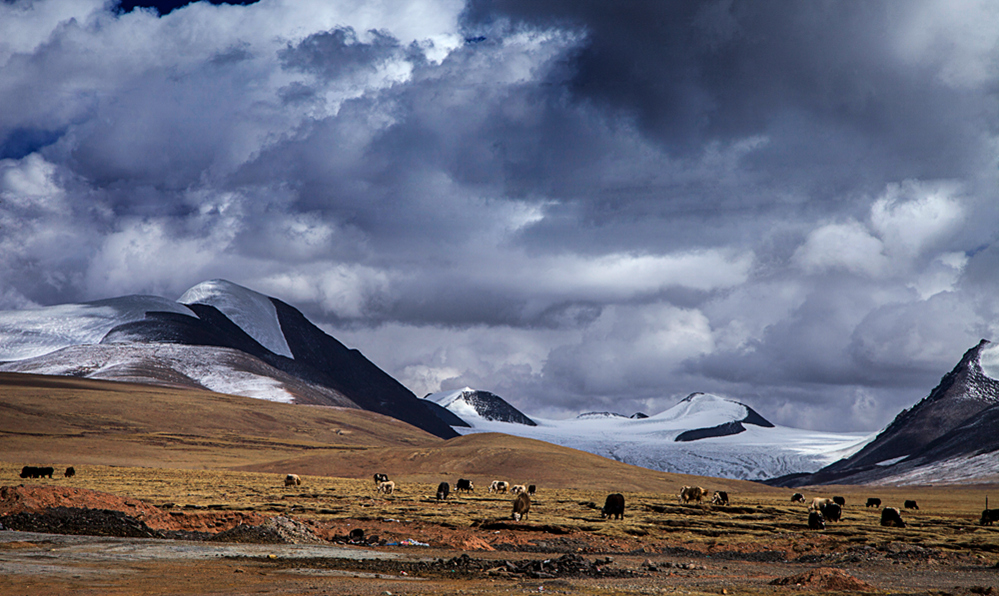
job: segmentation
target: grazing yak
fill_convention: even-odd
[[[906,528],[906,523],[902,520],[900,512],[896,507],[885,507],[881,513],[881,518],[880,522],[881,526],[889,527],[893,526],[901,528]]]
[[[528,486],[528,494],[532,496],[536,493],[537,488],[536,485],[532,484]]]
[[[987,525],[991,526],[995,521],[999,521],[999,509],[989,509],[987,508],[983,510],[979,524],[983,526]]]
[[[445,482],[441,482],[438,486],[437,490],[436,497],[438,501],[445,500],[449,495],[450,491],[450,487],[449,483]]]
[[[986,496],[985,503],[985,508],[982,513],[979,524],[983,526],[987,525],[991,526],[995,521],[999,521],[999,509],[989,509],[988,502],[988,496]]]
[[[70,478],[75,476],[76,472],[74,467],[73,466],[69,466],[65,471],[64,475],[66,478]]]
[[[706,496],[707,492],[706,490],[700,487],[683,486],[678,496],[683,503],[687,503],[691,501],[695,501],[699,502]]]
[[[51,479],[54,473],[54,467],[49,467],[24,466],[20,474],[20,478],[38,478],[47,477]]]
[[[377,485],[383,482],[387,482],[389,479],[387,475],[383,473],[376,473],[373,475],[374,483]]]
[[[879,498],[868,498],[867,500],[866,507],[871,507],[880,508],[881,504],[881,499]]]
[[[601,510],[601,518],[624,519],[625,500],[623,495],[619,493],[615,493],[607,496],[605,502],[605,504]]]
[[[817,511],[810,511],[808,519],[808,525],[810,529],[815,530],[825,530],[825,521],[823,516],[821,512]]]
[[[907,509],[912,509],[919,510],[919,508],[915,500],[905,500],[904,503],[904,508]]]
[[[527,492],[527,487],[524,485],[513,485],[510,489],[511,494],[518,494]]]
[[[834,504],[834,502],[831,498],[815,497],[810,504],[808,508],[809,511],[818,510],[823,506],[830,504]]]
[[[832,497],[833,502],[841,506],[841,507],[845,507],[845,498],[841,496],[836,496]]]
[[[474,486],[471,480],[465,479],[459,479],[455,486],[455,492],[463,491],[468,492],[474,492]]]
[[[842,507],[836,503],[827,503],[819,508],[819,510],[825,519],[831,522],[836,522],[841,521],[842,515]]]
[[[805,498],[803,494],[799,493],[794,493],[791,498],[791,502],[793,503],[798,502],[803,503],[805,502]]]
[[[728,505],[730,500],[726,491],[715,491],[712,498],[711,503],[718,505]]]
[[[386,494],[387,495],[391,495],[394,491],[396,487],[394,481],[385,481],[378,484],[377,492]]]
[[[301,478],[296,474],[289,474],[285,477],[284,484],[286,487],[293,486],[301,485]]]
[[[495,492],[500,493],[498,492],[506,493],[509,488],[509,482],[504,481],[493,480],[489,488],[489,493]]]
[[[512,519],[516,521],[527,518],[530,508],[530,497],[524,492],[517,495],[517,497],[513,502],[513,506]]]

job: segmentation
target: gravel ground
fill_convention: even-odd
[[[763,594],[853,592],[932,594],[937,595],[994,594],[999,572],[994,566],[974,565],[924,549],[898,544],[881,550],[861,548],[822,560],[769,561],[754,557],[711,557],[692,552],[649,556],[595,557],[574,555],[546,556],[529,553],[460,553],[410,546],[362,548],[317,544],[257,544],[49,534],[0,530],[0,594],[236,594],[253,593],[294,594],[525,593],[644,594],[672,593],[713,594]]]
[[[0,595],[77,594],[435,594],[495,594],[562,593],[605,595],[632,594],[686,594],[890,593],[999,596],[999,569],[990,550],[944,549],[905,542],[906,533],[860,543],[850,541],[864,536],[839,532],[837,541],[825,541],[825,548],[789,548],[797,534],[771,532],[728,541],[709,549],[680,537],[654,543],[549,525],[492,521],[464,527],[376,518],[339,518],[325,522],[282,515],[200,510],[164,510],[139,501],[78,489],[10,487],[0,515],[0,553]]]

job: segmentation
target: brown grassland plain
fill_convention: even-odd
[[[80,564],[79,574],[38,574],[12,565],[16,554],[57,552],[38,540],[0,542],[0,594],[114,594],[499,593],[651,594],[656,593],[756,594],[869,591],[885,593],[985,594],[998,585],[999,529],[976,525],[987,495],[996,495],[996,486],[900,487],[839,486],[801,489],[806,497],[841,495],[848,500],[843,520],[820,532],[807,530],[806,505],[790,503],[791,491],[748,482],[658,473],[557,446],[498,435],[477,435],[446,441],[369,412],[272,403],[205,392],[6,374],[0,380],[0,486],[46,487],[55,492],[83,488],[143,501],[182,521],[187,516],[234,513],[287,517],[309,525],[320,537],[332,538],[359,527],[392,543],[412,538],[430,546],[379,546],[370,551],[400,553],[405,564],[350,563],[271,556],[190,561],[168,556],[120,565]],[[592,559],[614,555],[607,568],[634,571],[623,577],[533,577],[502,572],[449,575],[405,567],[415,561],[461,556],[497,562],[554,558],[571,553]],[[527,521],[510,522],[510,496],[487,493],[493,478],[540,486]],[[908,528],[881,528],[877,509],[863,507],[867,497],[880,497],[886,506],[900,506],[905,499],[917,499],[920,510],[903,512]],[[683,483],[729,491],[731,505],[681,504],[676,495]],[[602,520],[598,508],[611,490],[623,492],[628,503],[625,520]],[[438,481],[453,481],[471,477],[477,490],[438,502],[433,496]],[[54,479],[24,480],[17,477],[22,465],[52,465],[58,468]],[[386,472],[400,485],[393,495],[377,495],[371,473]],[[770,586],[771,580],[825,569],[815,577],[800,576],[788,586]],[[286,472],[302,475],[302,486],[284,487]],[[842,583],[829,568],[865,584]],[[58,475],[70,464],[77,469],[73,479]]]

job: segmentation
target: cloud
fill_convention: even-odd
[[[882,197],[878,198],[871,207],[871,219],[872,227],[884,241],[886,250],[904,259],[912,259],[922,254],[936,243],[947,240],[959,229],[964,217],[964,212],[960,203],[954,196],[957,190],[953,184],[939,184],[908,182],[902,184],[891,184]]]
[[[887,271],[890,262],[884,254],[884,243],[873,235],[859,222],[852,221],[842,224],[828,224],[812,232],[804,244],[795,252],[794,259],[805,270],[813,273],[836,269],[842,269],[847,271],[872,277],[876,277]]]
[[[583,409],[656,410],[695,390],[723,392],[758,407],[776,422],[825,428],[874,428],[921,397],[979,336],[995,334],[998,207],[994,85],[997,11],[986,3],[904,2],[834,4],[709,1],[695,3],[495,0],[263,1],[242,7],[194,2],[163,16],[140,10],[118,15],[107,2],[19,1],[0,5],[0,309],[87,300],[134,292],[176,296],[205,278],[226,278],[287,301],[419,392],[470,385],[496,392],[528,411],[566,416]]]

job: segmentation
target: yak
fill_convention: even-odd
[[[526,492],[519,493],[513,503],[513,510],[512,517],[516,522],[527,518],[530,508],[530,499]]]
[[[880,523],[883,526],[888,527],[893,526],[901,528],[905,528],[907,526],[901,517],[900,512],[897,508],[891,507],[885,507],[882,511]]]
[[[623,495],[619,493],[615,493],[607,496],[603,507],[601,511],[602,518],[624,519],[625,500]]]

